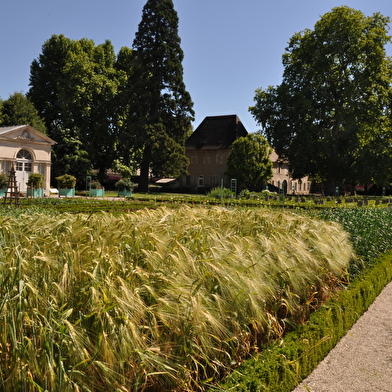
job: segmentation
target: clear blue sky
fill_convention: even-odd
[[[193,101],[196,114],[194,128],[208,115],[237,114],[249,132],[257,131],[257,125],[247,109],[253,104],[254,93],[257,88],[280,84],[282,75],[281,57],[288,41],[294,33],[313,27],[317,20],[334,7],[344,5],[360,10],[367,16],[377,12],[392,18],[392,0],[347,0],[343,3],[330,0],[172,0],[179,17],[179,31],[185,56],[184,63],[184,81]],[[25,93],[29,90],[30,63],[41,54],[42,44],[54,34],[62,34],[71,39],[89,38],[99,45],[109,38],[117,53],[122,46],[131,47],[146,0],[11,0],[3,2],[1,9],[0,38],[0,98],[6,99],[16,91]],[[392,55],[392,48],[388,47],[388,54]]]

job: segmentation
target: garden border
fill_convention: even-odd
[[[324,304],[312,315],[307,323],[286,334],[282,339],[267,346],[262,352],[246,362],[229,376],[218,386],[211,389],[215,391],[234,390],[238,392],[253,391],[290,392],[304,379],[309,375],[330,351],[349,330],[374,301],[384,288],[392,279],[392,250],[376,259],[374,265],[356,278],[346,289],[342,289],[335,297]]]

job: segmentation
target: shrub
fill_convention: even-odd
[[[93,189],[98,189],[102,188],[102,186],[99,181],[95,180],[90,183],[90,188]]]
[[[6,174],[2,173],[0,173],[0,189],[3,189],[7,188],[8,184],[8,176]]]
[[[238,197],[241,198],[247,198],[249,199],[252,193],[247,189],[242,189],[244,190],[240,190],[242,191],[240,192]]]
[[[31,173],[29,176],[28,181],[26,184],[27,186],[35,188],[43,188],[44,184],[44,178],[42,174],[40,173]]]
[[[71,189],[75,187],[76,183],[76,177],[73,176],[68,174],[64,174],[64,175],[57,177],[56,178],[58,185],[59,188],[64,189]]]
[[[212,188],[207,195],[210,197],[217,198],[221,198],[219,197],[226,198],[232,197],[234,196],[234,192],[227,188],[215,187],[217,188]]]
[[[116,182],[115,186],[118,192],[119,191],[132,191],[134,186],[130,178],[123,178]]]

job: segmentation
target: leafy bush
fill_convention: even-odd
[[[95,180],[90,183],[90,188],[93,189],[98,189],[102,188],[102,186],[99,181]]]
[[[115,186],[118,192],[119,191],[132,191],[134,186],[130,178],[123,178],[116,182]]]
[[[40,173],[30,173],[29,178],[28,176],[28,181],[26,184],[27,186],[35,188],[43,188],[44,184],[44,178],[42,174]]]
[[[6,174],[2,173],[0,173],[0,189],[3,189],[7,188],[8,184],[8,176]]]
[[[76,183],[76,177],[73,176],[68,174],[64,174],[64,175],[57,177],[56,178],[56,179],[58,183],[58,187],[62,189],[71,189],[75,187]]]
[[[209,197],[218,198],[227,198],[232,197],[234,196],[234,192],[227,188],[216,187],[211,189],[208,194]]]

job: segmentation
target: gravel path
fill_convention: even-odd
[[[357,322],[303,383],[296,388],[293,392],[392,392],[392,281],[384,289],[374,302]]]

